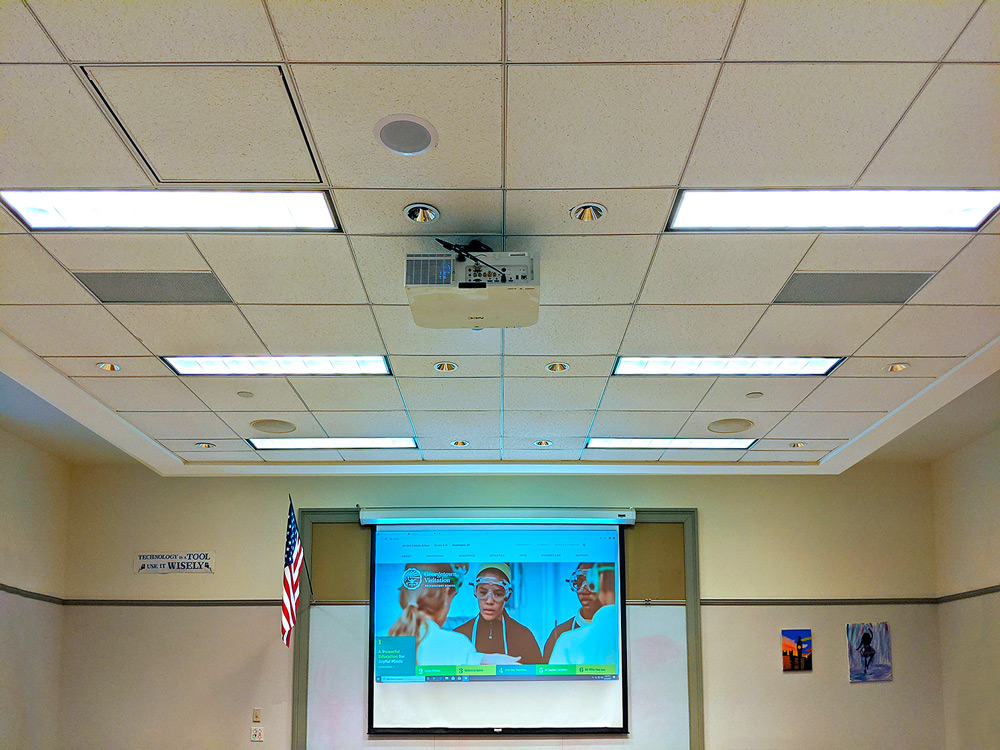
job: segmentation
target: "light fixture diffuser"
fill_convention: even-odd
[[[1000,190],[842,190],[772,190],[682,191],[668,230],[711,231],[848,230],[975,230],[1000,206]]]
[[[277,357],[252,356],[212,357],[176,357],[169,356],[161,358],[177,375],[390,375],[386,356],[299,356]]]
[[[834,370],[845,358],[828,357],[620,357],[616,363],[613,375],[705,375],[750,376],[825,376]]]
[[[291,450],[334,449],[383,449],[416,448],[416,443],[412,437],[382,437],[378,438],[247,438],[248,443],[257,450]]]
[[[32,230],[169,230],[188,231],[207,230],[248,231],[333,230],[337,228],[325,193],[313,191],[278,192],[151,190],[0,190],[0,196]]]
[[[753,445],[757,439],[748,438],[598,438],[589,438],[585,448],[616,449],[717,449],[721,450],[746,449]]]

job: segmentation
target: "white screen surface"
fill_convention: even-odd
[[[554,526],[504,525],[379,526],[374,535],[371,622],[370,682],[372,731],[429,730],[495,730],[621,731],[625,730],[625,655],[622,634],[622,584],[618,527],[609,525]]]

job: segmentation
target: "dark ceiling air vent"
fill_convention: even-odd
[[[932,273],[815,273],[803,272],[793,274],[775,298],[774,303],[799,304],[903,304],[931,277]]]
[[[231,298],[213,273],[209,272],[80,272],[75,275],[102,303],[197,304],[232,303]]]

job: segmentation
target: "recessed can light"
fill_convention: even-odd
[[[101,370],[107,372],[117,372],[121,369],[119,365],[113,363],[107,362],[96,362],[96,367]]]
[[[763,397],[763,392],[757,391],[753,391],[745,394],[745,397],[749,399],[758,399]]]
[[[284,434],[293,432],[298,428],[292,423],[284,420],[276,419],[265,419],[252,420],[249,426],[258,431],[273,434]]]
[[[736,433],[746,431],[754,426],[754,422],[750,420],[741,418],[727,418],[714,421],[709,424],[707,428],[710,432],[725,434]]]
[[[582,222],[596,221],[603,217],[607,210],[603,205],[596,203],[586,203],[575,206],[569,210],[572,217]]]
[[[456,440],[451,442],[451,445],[455,447],[465,447],[469,445],[470,444],[466,441],[460,440]]]
[[[534,441],[534,445],[540,447],[548,447],[552,445],[552,442],[548,440],[538,440]]]
[[[249,391],[242,390],[237,392],[237,396],[247,399],[254,397],[254,393]]]
[[[570,369],[569,364],[562,362],[552,362],[547,364],[545,369],[550,372],[556,373],[560,372],[564,372]]]
[[[374,131],[376,137],[380,143],[390,150],[398,154],[407,156],[423,154],[435,146],[438,141],[437,131],[429,121],[414,115],[404,114],[395,114],[382,118],[376,123]]]
[[[793,442],[789,444],[789,447],[794,448],[801,448],[805,447],[805,443],[801,442]]]
[[[441,361],[434,363],[433,367],[436,371],[443,372],[450,372],[454,371],[458,369],[458,365],[456,363],[448,361]]]
[[[891,373],[897,373],[902,371],[906,369],[910,366],[909,363],[903,362],[896,362],[890,364],[882,369]]]
[[[404,209],[404,215],[410,220],[417,223],[430,223],[436,221],[439,216],[439,210],[430,204],[418,203],[408,205]]]
[[[215,448],[216,444],[208,442],[199,442],[195,444],[195,448],[204,449],[208,449]]]

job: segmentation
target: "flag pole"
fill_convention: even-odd
[[[302,563],[305,570],[310,589],[310,604],[315,598],[315,593],[310,574],[308,563],[307,564],[305,554],[303,554]],[[290,493],[288,494],[289,501],[294,513],[294,504]],[[298,525],[298,519],[296,519],[296,525]],[[300,534],[300,540],[301,538],[301,532]]]

